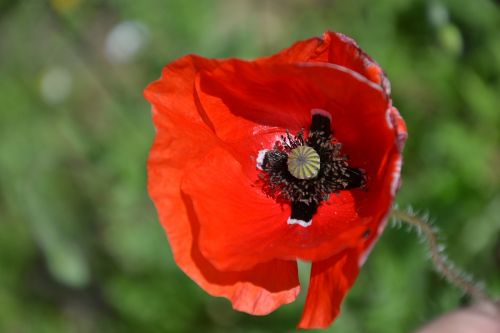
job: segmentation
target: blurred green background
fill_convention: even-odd
[[[292,332],[299,318],[304,297],[266,317],[253,317],[232,311],[227,301],[207,296],[174,265],[169,247],[146,191],[145,163],[154,133],[150,117],[150,108],[142,96],[143,87],[159,76],[163,65],[189,52],[209,57],[254,57],[271,54],[297,40],[317,35],[328,29],[351,35],[386,71],[392,83],[394,102],[408,123],[410,136],[405,153],[404,182],[397,203],[430,213],[442,231],[450,257],[485,283],[492,294],[500,294],[500,15],[499,1],[417,0],[346,1],[296,0],[282,1],[206,0],[153,1],[115,0],[0,0],[0,332]],[[328,332],[409,332],[429,320],[468,301],[432,271],[427,252],[414,233],[389,227],[373,252],[343,308],[343,313]]]

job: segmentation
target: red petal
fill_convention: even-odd
[[[327,328],[340,312],[340,305],[344,297],[353,284],[359,272],[358,257],[355,250],[341,252],[337,255],[323,261],[312,263],[311,277],[307,296],[301,320],[298,325],[299,328]]]
[[[300,41],[272,56],[259,59],[256,62],[277,63],[312,62],[316,61],[330,63],[342,66],[352,70],[362,75],[373,82],[383,86],[385,90],[389,93],[390,87],[383,71],[377,63],[360,48],[354,40],[342,34],[326,31],[321,38],[316,37]]]
[[[392,107],[390,113],[391,121],[393,125],[395,132],[398,145],[398,149],[402,152],[405,143],[407,138],[407,129],[406,124],[402,117],[400,115],[398,111],[395,107]]]
[[[273,260],[243,271],[220,271],[204,258],[198,246],[199,224],[190,199],[181,195],[180,185],[186,164],[205,155],[207,151],[219,143],[205,119],[201,117],[194,98],[194,77],[199,69],[211,70],[211,62],[197,57],[185,57],[167,67],[164,72],[164,77],[147,88],[145,95],[152,102],[154,120],[158,131],[148,161],[148,190],[157,208],[161,222],[167,233],[175,260],[185,273],[189,276],[211,295],[227,297],[232,303],[235,309],[257,315],[269,313],[281,305],[291,302],[295,299],[299,291],[296,262]],[[272,271],[277,280],[269,279],[268,273]]]
[[[256,63],[236,60],[230,60],[220,67],[213,73],[205,73],[200,76],[199,93],[203,108],[210,118],[220,118],[220,122],[214,121],[215,128],[224,128],[225,124],[220,114],[239,119],[243,119],[257,126],[279,127],[283,129],[298,130],[307,127],[312,117],[309,112],[313,105],[317,107],[326,103],[324,96],[316,89],[308,84],[307,69],[299,65],[260,65]]]
[[[211,71],[221,62],[217,60],[207,59],[193,55],[189,55],[181,58],[171,63],[164,68],[160,79],[152,83],[145,89],[144,94],[146,98],[152,105],[156,107],[153,111],[153,120],[157,129],[161,129],[162,125],[169,127],[173,124],[188,122],[201,125],[205,127],[209,126],[197,107],[194,92],[194,81],[198,72],[203,71]],[[172,117],[175,117],[175,123],[172,122]]]
[[[364,168],[369,178],[367,190],[342,191],[339,196],[333,195],[328,203],[322,203],[311,227],[306,228],[296,225],[288,225],[278,241],[250,223],[243,228],[240,223],[227,222],[239,219],[238,208],[226,213],[227,220],[218,219],[208,222],[202,221],[200,243],[215,265],[224,269],[231,267],[250,267],[261,260],[267,260],[273,255],[278,258],[300,258],[306,260],[323,260],[344,249],[367,241],[363,236],[366,232],[373,233],[389,209],[393,195],[390,190],[395,168],[392,161],[399,156],[393,123],[387,120],[391,105],[381,88],[347,69],[321,64],[304,66],[300,64],[280,65],[263,65],[233,60],[223,64],[211,74],[202,75],[198,87],[201,104],[217,133],[227,143],[227,148],[238,160],[250,179],[240,183],[230,180],[235,186],[228,184],[224,195],[214,198],[210,215],[219,216],[225,212],[219,212],[236,201],[245,202],[249,181],[256,181],[255,157],[260,149],[272,147],[273,137],[249,134],[250,129],[261,130],[267,126],[281,126],[294,129],[308,126],[310,122],[310,110],[319,107],[327,110],[332,114],[334,135],[344,144],[344,151],[350,158],[351,166]],[[261,235],[261,244],[267,244],[264,238],[268,237],[273,246],[266,251],[260,251],[261,247],[254,247],[255,240],[249,240],[250,235]],[[214,171],[211,186],[199,179],[199,188],[215,186],[224,181],[225,174],[218,177]],[[235,238],[250,245],[248,251],[257,253],[248,257],[246,248],[233,245]],[[218,131],[225,128],[224,119],[229,119],[228,132]],[[242,130],[238,133],[238,123],[242,124]],[[224,161],[217,166],[222,171]],[[243,122],[254,125],[246,128]],[[222,227],[226,233],[217,233]],[[217,241],[205,235],[215,236]]]
[[[344,192],[339,196],[333,196],[332,203],[320,206],[317,216],[313,218],[313,225],[305,229],[298,225],[289,225],[285,222],[291,213],[288,205],[281,206],[265,196],[260,188],[256,186],[256,179],[251,179],[246,176],[240,164],[226,151],[220,148],[215,148],[201,161],[190,166],[182,183],[182,189],[192,199],[194,209],[200,225],[199,245],[204,256],[220,270],[238,270],[251,268],[261,262],[266,262],[275,258],[286,259],[301,258],[307,260],[321,260],[345,249],[360,246],[367,249],[376,236],[378,225],[386,214],[390,204],[391,194],[389,190],[384,193],[377,193],[384,197],[385,203],[377,200],[371,205],[370,197],[366,198],[364,207],[355,207],[356,201],[367,195],[362,191],[357,191],[354,197],[351,192]],[[392,178],[389,174],[386,189],[390,188]]]
[[[280,64],[291,63],[306,62],[310,61],[315,58],[320,54],[324,53],[324,40],[319,37],[315,37],[300,41],[299,41],[275,54],[268,57],[263,57],[256,60],[256,62],[263,63],[271,63]]]
[[[341,142],[350,141],[345,145],[362,154],[371,151],[373,137],[364,135],[363,131],[385,133],[382,137],[384,141],[377,147],[384,147],[390,135],[385,116],[390,103],[381,88],[348,69],[325,64],[315,64],[263,65],[235,60],[229,60],[212,73],[202,73],[197,83],[198,95],[204,112],[210,120],[219,138],[228,143],[237,143],[244,138],[253,136],[264,127],[287,129],[293,132],[309,126],[311,119],[310,110],[314,108],[326,109],[333,114],[333,125],[336,135]],[[248,159],[244,156],[243,165]],[[381,152],[371,152],[376,155]]]
[[[315,108],[330,108],[330,112],[335,116],[334,110],[341,109],[351,117],[362,116],[358,112],[359,104],[366,104],[367,100],[377,104],[363,114],[367,114],[375,109],[380,114],[382,105],[382,115],[388,108],[388,100],[381,88],[357,73],[346,68],[324,63],[302,63],[282,65],[260,64],[235,60],[229,60],[210,73],[200,73],[198,92],[203,108],[207,115],[213,122],[216,132],[221,132],[220,138],[227,138],[224,132],[224,121],[228,115],[230,123],[235,120],[247,120],[251,124],[285,128],[292,130],[298,130],[309,125],[311,118],[310,109]]]
[[[276,258],[276,254],[273,250],[274,243],[278,242],[287,232],[287,226],[286,221],[290,213],[290,208],[286,206],[282,207],[272,199],[266,197],[260,188],[256,187],[256,180],[249,179],[242,171],[241,165],[225,150],[216,147],[200,163],[194,164],[188,169],[182,183],[182,189],[192,201],[195,212],[200,224],[200,230],[199,241],[201,250],[207,259],[214,263],[216,267],[225,270],[238,270],[250,268],[261,262],[265,262]]]
[[[379,65],[360,48],[354,40],[342,34],[333,32],[325,32],[323,35],[323,44],[318,48],[316,56],[311,59],[312,60],[330,62],[345,67],[357,72],[372,81],[380,85],[388,84],[385,80],[385,76]]]
[[[235,309],[257,315],[267,314],[281,305],[292,302],[296,297],[299,291],[296,262],[292,261],[273,260],[256,266],[251,269],[240,271],[221,271],[215,267],[203,256],[198,245],[199,229],[199,221],[194,211],[192,202],[189,197],[181,197],[180,188],[180,179],[184,175],[183,171],[169,165],[167,152],[176,148],[172,146],[163,147],[155,143],[149,163],[149,190],[157,208],[161,222],[166,230],[176,262],[182,270],[211,295],[226,297],[231,301]],[[273,279],[268,278],[271,271]]]

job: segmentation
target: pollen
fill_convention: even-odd
[[[287,162],[288,170],[295,178],[300,179],[311,179],[317,176],[319,172],[320,168],[320,157],[318,153],[312,148],[304,145],[305,146],[300,146],[292,150],[289,155]]]

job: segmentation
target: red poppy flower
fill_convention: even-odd
[[[233,59],[213,60],[191,55],[180,58],[165,67],[161,78],[147,87],[145,95],[152,105],[153,119],[157,132],[148,162],[148,188],[169,239],[175,260],[182,270],[211,295],[227,297],[236,310],[256,315],[267,314],[284,304],[294,301],[300,291],[296,259],[311,261],[312,267],[309,288],[302,318],[298,326],[302,328],[327,327],[338,314],[341,301],[354,282],[361,266],[384,227],[399,181],[402,161],[401,152],[406,136],[405,123],[391,103],[389,83],[380,67],[349,38],[340,34],[328,32],[321,37],[299,42],[273,56],[250,61]]]

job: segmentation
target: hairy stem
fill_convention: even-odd
[[[446,258],[438,241],[437,231],[427,222],[427,220],[409,212],[394,208],[392,212],[393,218],[414,227],[424,235],[430,251],[431,259],[437,271],[449,282],[477,301],[488,301],[494,303],[491,299],[480,286],[473,281],[469,276],[465,274]]]

